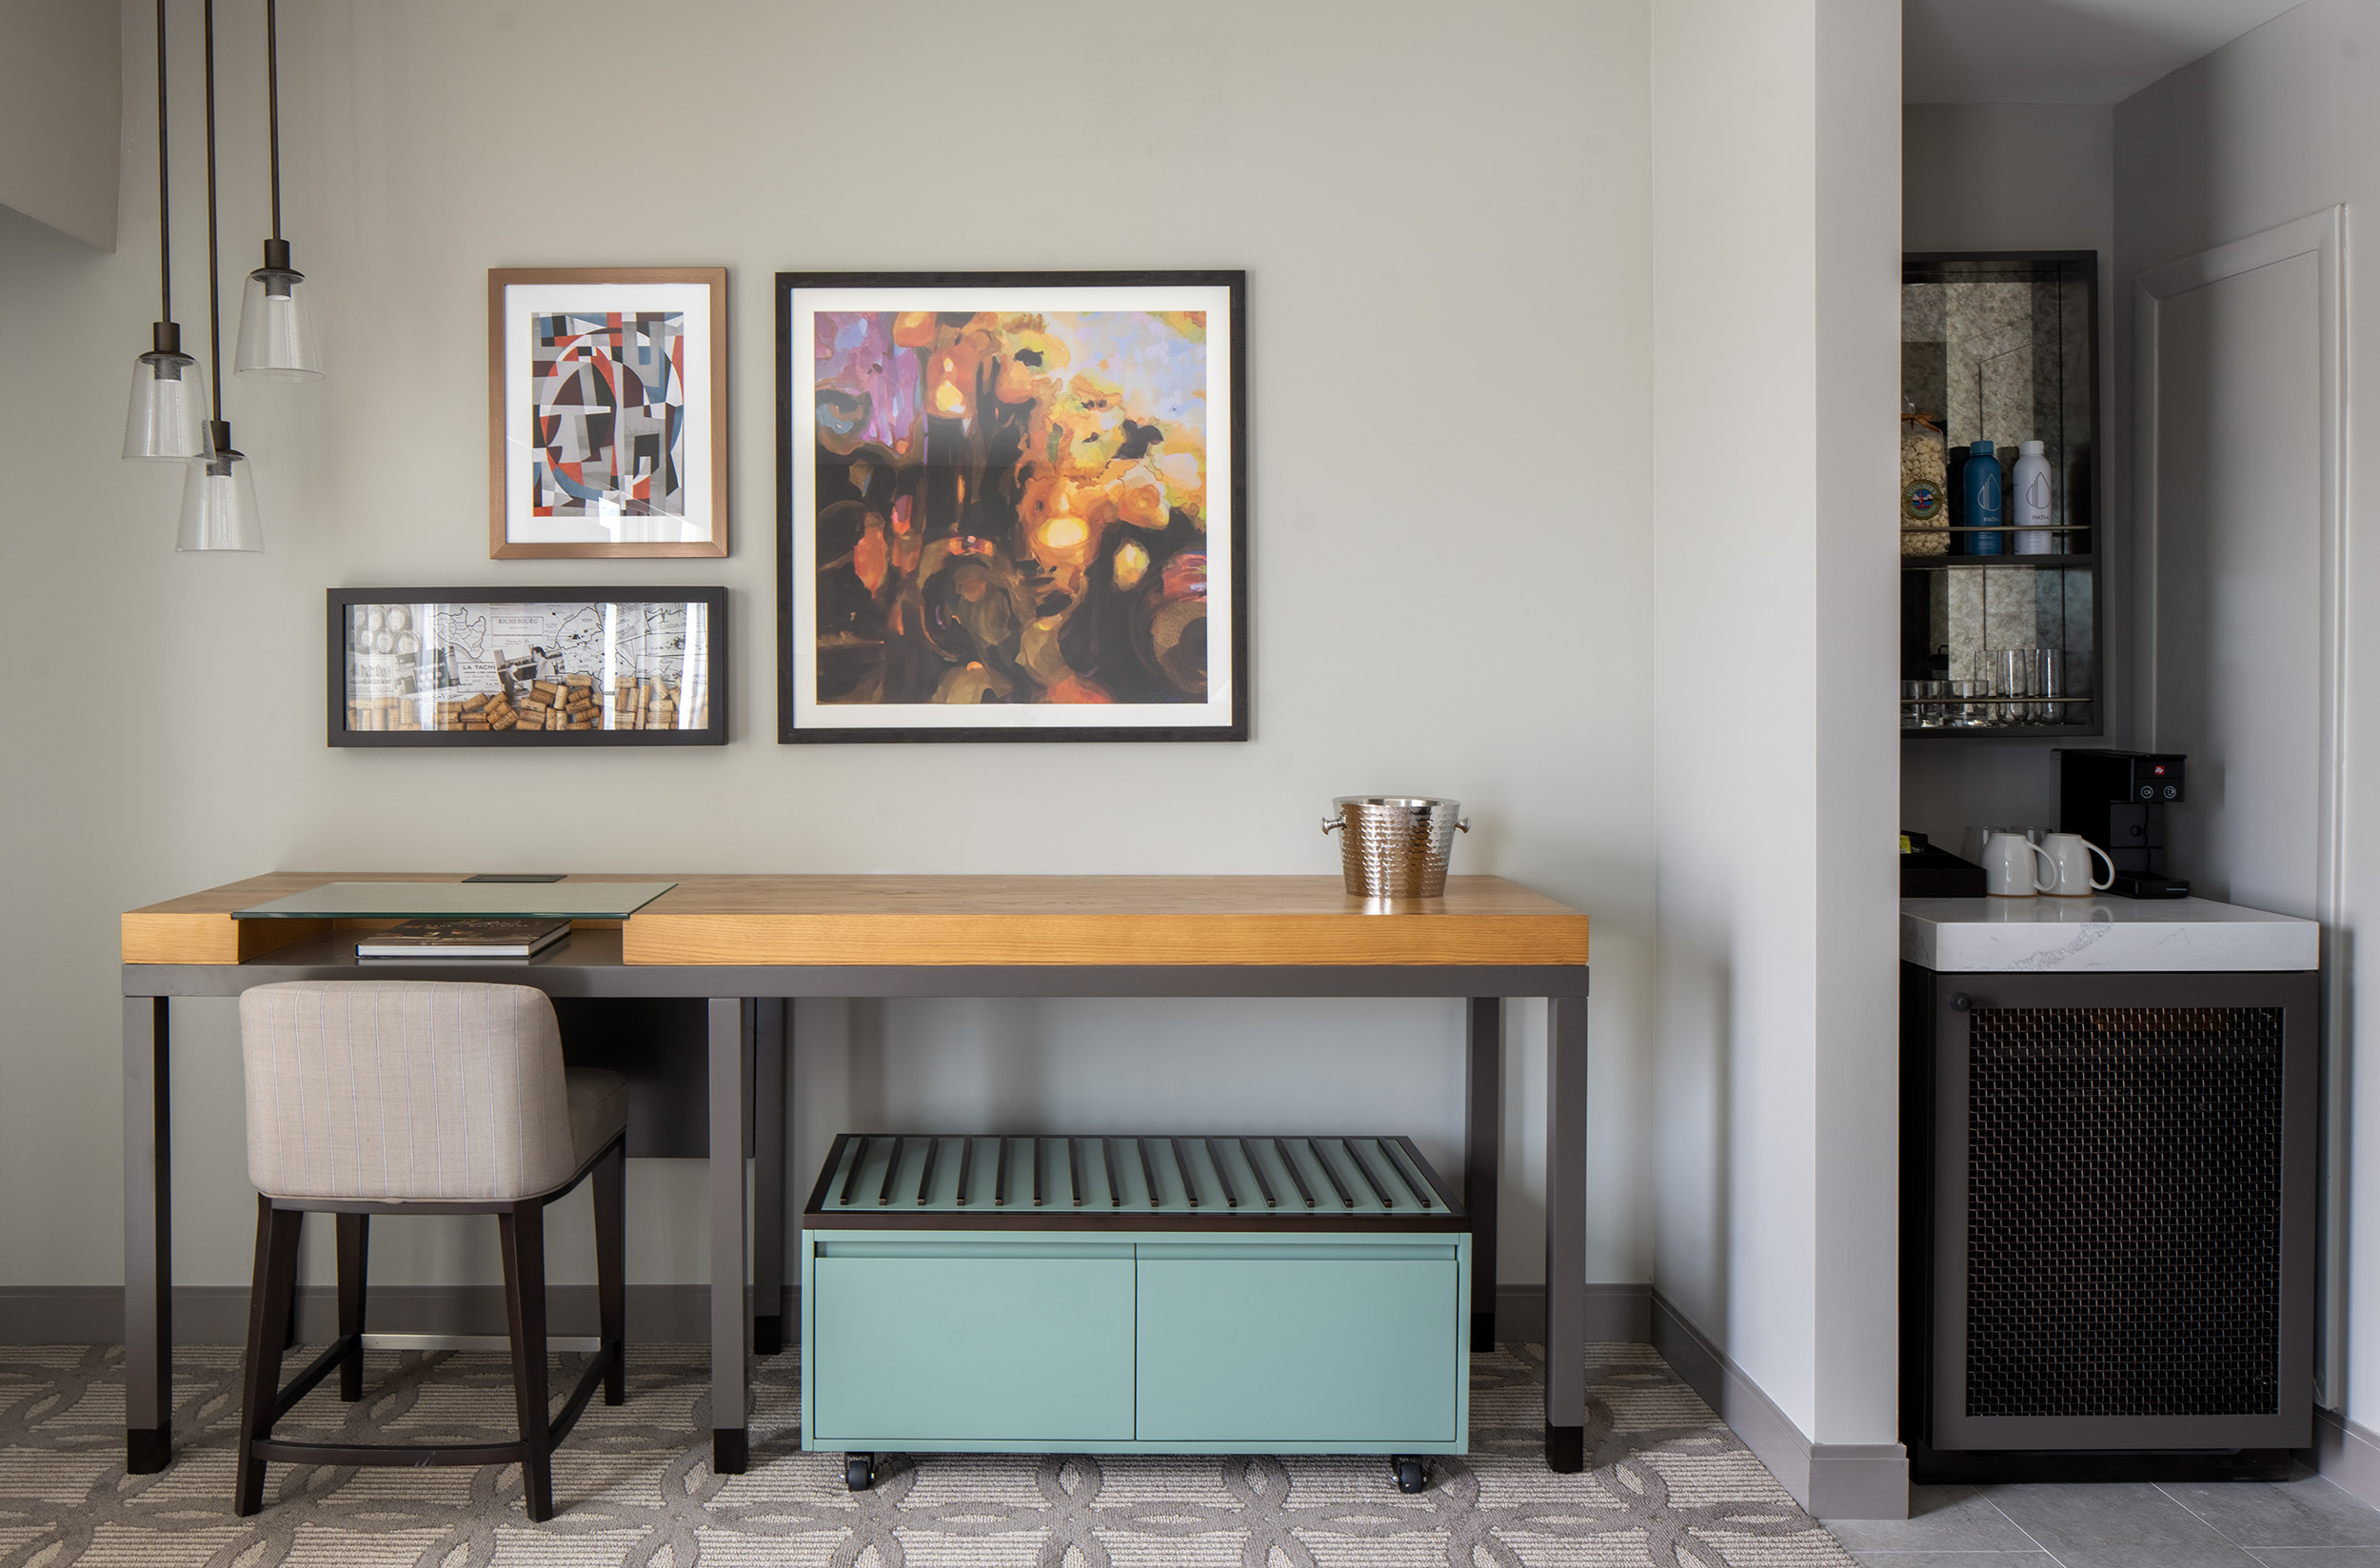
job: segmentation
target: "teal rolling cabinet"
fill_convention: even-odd
[[[1010,1138],[842,1134],[834,1143],[802,1220],[802,1434],[805,1450],[844,1452],[848,1484],[867,1487],[878,1452],[1356,1453],[1387,1455],[1399,1487],[1419,1490],[1425,1455],[1464,1453],[1468,1429],[1469,1218],[1407,1139],[1363,1137]]]

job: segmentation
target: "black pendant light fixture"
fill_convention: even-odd
[[[179,327],[172,319],[170,300],[167,43],[164,0],[156,0],[159,172],[161,312],[152,328],[152,347],[137,357],[126,424],[123,455],[128,460],[188,461],[203,451],[205,407],[196,380],[194,360],[180,350]]]
[[[245,455],[231,447],[229,424],[222,417],[215,140],[213,0],[205,0],[206,119],[210,340],[210,387],[213,420],[208,425],[206,449],[188,466],[176,549],[183,551],[260,551],[264,546],[250,464]]]
[[[277,44],[277,0],[267,0],[269,139],[272,236],[264,243],[264,265],[248,275],[244,297],[235,369],[238,374],[266,380],[301,381],[319,379],[323,373],[304,277],[291,267],[290,248],[281,233],[281,197],[278,160]]]

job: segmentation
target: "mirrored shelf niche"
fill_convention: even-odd
[[[2103,734],[2098,513],[2097,271],[2095,251],[1906,254],[1902,288],[1902,583],[1901,721],[1903,737],[2092,738]],[[2001,468],[2002,526],[1987,529],[1969,516],[1967,466],[1976,442],[1988,442]],[[2047,502],[2049,526],[2020,508],[2016,471],[2023,443],[2040,441],[2046,472],[2026,474],[2033,503]]]

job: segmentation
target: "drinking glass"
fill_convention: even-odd
[[[2045,648],[2037,650],[2034,657],[2034,695],[2046,698],[2066,697],[2067,658],[2063,649]],[[2069,715],[2080,705],[2060,702],[2036,705],[2040,723],[2053,724],[2073,722]]]
[[[1993,696],[2004,699],[2025,698],[2039,695],[2033,685],[2033,649],[2002,648],[1988,651],[1986,657]],[[2030,722],[2035,709],[2031,703],[2004,701],[1993,705],[1992,711],[1993,722],[2000,726],[2021,725]]]
[[[1921,705],[1920,728],[1943,728],[1948,721],[1947,705],[1941,700],[1949,696],[1951,683],[1940,680],[1929,680],[1922,683],[1921,695],[1929,700]]]
[[[1919,727],[1921,724],[1923,709],[1918,700],[1922,695],[1923,682],[1905,680],[1900,683],[1900,726],[1906,729]]]

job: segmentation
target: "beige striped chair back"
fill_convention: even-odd
[[[391,981],[276,982],[248,989],[240,998],[249,1175],[258,1191],[272,1197],[399,1201],[508,1201],[546,1193],[567,1181],[594,1149],[578,1149],[555,1013],[544,992],[518,985]]]

